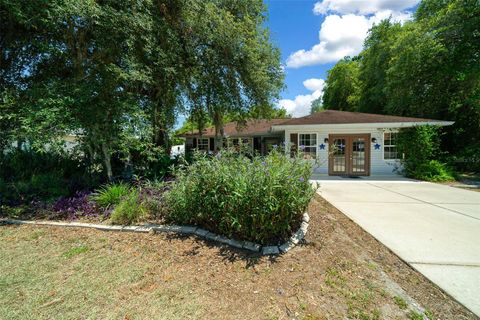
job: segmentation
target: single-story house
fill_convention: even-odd
[[[223,129],[224,133],[224,146],[235,146],[241,143],[249,146],[254,151],[264,155],[275,145],[280,145],[285,141],[282,133],[272,131],[272,126],[284,123],[287,119],[282,119],[273,119],[269,120],[261,119],[248,120],[242,124],[238,124],[235,122],[230,122],[225,124]],[[207,128],[200,133],[196,131],[180,135],[182,137],[186,138],[185,146],[187,152],[196,149],[200,151],[215,152],[214,140],[215,134],[215,128]]]
[[[249,120],[242,126],[238,126],[235,122],[227,123],[224,127],[224,145],[235,145],[241,142],[250,145],[253,151],[265,154],[275,145],[284,144],[292,154],[300,148],[304,158],[315,163],[315,173],[334,175],[346,175],[357,176],[391,174],[398,168],[401,155],[397,153],[395,140],[399,129],[420,125],[430,125],[445,126],[452,125],[453,121],[445,121],[419,118],[326,110],[299,118],[262,120]],[[197,131],[185,134],[187,151],[194,149],[215,152],[214,143],[215,132],[213,128],[207,128],[201,134]]]

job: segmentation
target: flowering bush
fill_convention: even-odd
[[[288,237],[298,227],[304,212],[314,193],[313,189],[308,180],[311,174],[311,165],[297,158],[291,159],[281,152],[275,150],[265,157],[255,156],[251,159],[240,154],[224,151],[214,157],[197,154],[192,165],[182,168],[176,172],[177,178],[165,196],[166,219],[179,224],[190,224],[200,226],[214,232],[233,237],[263,243],[278,243]]]

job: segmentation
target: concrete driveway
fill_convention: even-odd
[[[319,193],[327,200],[416,269],[480,317],[480,192],[466,190],[435,184],[393,177],[378,177],[354,179],[313,177],[320,185]]]

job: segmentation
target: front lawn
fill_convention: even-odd
[[[193,237],[181,237],[164,234],[157,235],[107,232],[92,230],[49,227],[16,226],[0,226],[0,319],[81,319],[183,319],[194,318],[217,319],[336,319],[346,318],[369,319],[415,319],[420,311],[412,306],[414,300],[427,311],[428,315],[444,319],[474,319],[473,315],[451,299],[320,197],[315,198],[309,208],[311,220],[306,242],[285,255],[274,258],[261,257],[203,241]]]

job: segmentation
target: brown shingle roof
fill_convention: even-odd
[[[368,123],[380,123],[413,122],[442,122],[438,120],[419,118],[396,116],[373,114],[355,112],[351,112],[331,110],[326,110],[299,118],[294,118],[286,121],[281,125],[298,125],[321,124],[333,124]]]
[[[237,124],[237,122],[229,122],[224,125],[224,134],[227,136],[248,136],[253,135],[266,134],[270,133],[272,125],[278,125],[284,123],[290,119],[273,119],[269,120],[263,119],[254,119],[252,120],[247,120],[245,124]],[[212,126],[211,128],[203,129],[202,136],[207,137],[215,137],[215,130]],[[180,136],[188,137],[189,136],[198,136],[199,134],[197,130],[192,132],[186,133]]]
[[[438,122],[439,125],[447,125],[448,121],[436,120],[421,118],[373,114],[354,112],[339,111],[333,110],[326,110],[303,117],[288,119],[270,119],[272,120],[260,119],[248,120],[243,125],[236,122],[229,122],[224,125],[224,132],[226,136],[249,136],[254,135],[267,134],[271,132],[272,126],[279,125],[283,126],[298,125],[344,124],[379,123],[403,123],[407,122],[414,123],[423,122],[434,123]],[[215,137],[215,129],[212,127],[204,130],[202,136],[211,137]],[[198,131],[195,131],[179,135],[184,137],[195,136],[199,135]],[[448,123],[452,124],[453,122]]]

